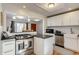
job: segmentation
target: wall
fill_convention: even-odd
[[[4,30],[6,30],[6,20],[7,22],[6,17],[6,13],[13,14],[13,15],[17,15],[28,16],[32,18],[35,18],[44,20],[45,18],[45,17],[35,12],[28,10],[28,8],[24,9],[19,5],[17,4],[2,4],[3,11],[4,17],[4,22],[3,20],[4,23],[3,28],[4,26]],[[22,19],[22,21],[23,21],[23,20]],[[30,28],[30,25],[29,26]]]
[[[37,34],[40,35],[38,34],[44,35],[45,30],[44,26],[44,22],[45,21],[41,20],[39,22],[38,21],[36,25],[38,26],[36,26]]]
[[[1,25],[1,15],[2,9],[2,5],[0,3],[0,27]]]

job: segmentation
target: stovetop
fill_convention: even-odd
[[[31,38],[35,37],[34,36],[30,34],[21,34],[19,35],[15,35],[15,39],[18,40],[26,39]]]

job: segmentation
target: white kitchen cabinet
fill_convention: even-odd
[[[71,42],[70,38],[65,37],[64,40],[64,47],[69,48],[70,49],[72,45],[71,46]]]
[[[47,22],[48,26],[56,26],[56,18],[54,17],[52,17],[48,19]]]
[[[34,37],[34,53],[37,55],[49,55],[53,53],[53,37],[52,37],[45,39],[37,37]]]
[[[57,17],[57,26],[62,26],[63,24],[63,17],[64,16],[60,15],[58,16]]]
[[[15,39],[6,39],[8,40],[4,40],[0,43],[2,43],[1,47],[2,45],[2,55],[15,55]]]
[[[70,18],[71,22],[70,20],[70,25],[79,25],[79,11],[74,11],[76,12],[71,12],[70,14]]]
[[[65,38],[64,46],[69,49],[74,50],[76,51],[77,49],[77,39],[69,38]]]
[[[63,26],[69,26],[70,24],[70,17],[69,13],[65,14],[62,15],[63,19]]]
[[[60,14],[59,16],[55,16],[50,18],[47,20],[48,26],[62,26],[62,20],[63,18]]]
[[[35,37],[34,38],[34,53],[39,55],[44,53],[43,49],[44,45],[43,47],[44,42],[43,44],[43,39]]]
[[[48,17],[47,23],[48,21],[48,26],[68,26],[79,25],[79,11],[75,11],[73,12],[72,12],[60,15],[49,18]]]
[[[79,51],[79,42],[77,36],[77,34],[73,34],[67,35],[69,34],[65,34],[64,37],[64,47],[75,51]]]
[[[77,45],[77,50],[79,53],[79,38],[78,36]]]
[[[52,41],[54,40],[51,36],[50,38],[45,40],[44,43],[44,54],[49,54],[47,55],[53,54],[53,46],[54,42]]]

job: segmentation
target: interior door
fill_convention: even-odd
[[[36,24],[31,24],[31,30],[36,31]]]

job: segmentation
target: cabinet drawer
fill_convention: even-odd
[[[6,45],[10,45],[15,44],[15,41],[11,41],[7,42],[3,42],[2,44],[6,46]]]
[[[15,51],[14,50],[10,50],[5,52],[1,53],[4,55],[15,55]]]
[[[3,52],[5,52],[11,50],[15,50],[15,46],[13,45],[10,45],[3,47]]]
[[[4,52],[11,50],[15,50],[15,42],[5,42],[2,44],[2,48],[3,52]]]

